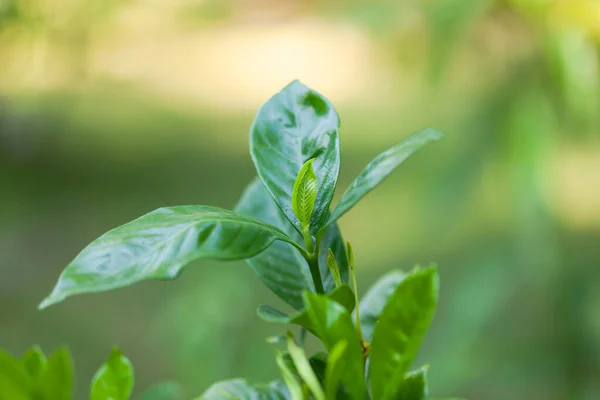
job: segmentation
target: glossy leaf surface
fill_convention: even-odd
[[[297,250],[290,244],[280,241],[275,241],[271,246],[261,253],[247,260],[248,263],[269,289],[289,304],[296,309],[304,309],[302,294],[303,290],[314,291],[309,268],[305,260]],[[259,179],[255,178],[247,187],[236,207],[236,211],[261,219],[277,227],[298,243],[301,243],[303,239],[281,211]],[[347,280],[348,266],[343,240],[337,224],[333,224],[328,227],[323,238],[319,256],[319,265],[325,291],[329,292],[335,288],[335,284],[326,265],[327,249],[332,248],[338,262],[342,278]]]
[[[373,397],[382,400],[391,399],[402,383],[404,376],[414,359],[435,311],[438,292],[438,276],[434,266],[422,269],[418,269],[409,274],[399,284],[385,306],[374,331],[370,361],[370,378]]]
[[[290,400],[289,392],[283,383],[279,381],[275,381],[265,385],[254,385],[249,383],[243,379],[233,379],[235,380],[224,381],[213,384],[201,397],[195,400],[286,400]]]
[[[318,181],[312,166],[314,159],[311,159],[304,164],[299,173],[294,184],[292,195],[292,207],[295,214],[298,219],[303,232],[309,228],[311,220],[311,216],[314,208],[318,186]]]
[[[92,380],[90,395],[90,400],[128,400],[133,389],[134,381],[134,373],[132,364],[118,349],[114,349],[106,363],[98,370]]]
[[[400,282],[406,277],[406,273],[399,271],[392,271],[379,279],[367,292],[360,301],[359,306],[359,311],[360,321],[363,337],[368,342],[373,341],[373,331],[383,309],[389,298],[394,292]]]
[[[427,371],[427,367],[423,367],[415,371],[412,371],[406,374],[401,385],[394,398],[394,400],[427,400],[427,381],[426,377]]]
[[[195,259],[212,258],[223,260],[232,260],[252,257],[265,249],[277,240],[291,242],[290,238],[278,229],[261,220],[216,207],[202,206],[179,206],[159,209],[106,233],[86,247],[67,267],[61,275],[52,293],[39,307],[43,308],[61,301],[71,295],[104,291],[126,286],[146,279],[174,279],[184,266]]]
[[[353,207],[365,196],[384,180],[388,176],[404,161],[411,155],[425,145],[431,142],[437,141],[443,137],[442,133],[432,128],[428,128],[413,134],[401,142],[382,153],[369,163],[359,175],[351,184],[345,192],[327,222],[331,223],[338,220],[339,218]]]
[[[311,231],[314,235],[326,220],[338,177],[340,162],[340,150],[338,130],[339,126],[339,118],[332,104],[323,96],[298,81],[294,81],[268,100],[258,112],[251,128],[250,147],[251,156],[260,178],[285,215],[301,233],[301,226],[292,209],[292,191],[296,177],[307,160],[314,158],[313,168],[319,183],[319,187],[311,220]]]
[[[352,322],[350,312],[340,304],[324,296],[311,293],[305,293],[305,300],[311,321],[328,352],[332,352],[339,342],[346,342],[346,350],[340,359],[344,367],[341,376],[341,381],[347,390],[349,395],[355,400],[364,400],[366,393],[364,374],[362,349],[358,335]]]
[[[258,316],[265,321],[273,323],[289,324],[293,324],[301,326],[317,336],[319,336],[319,332],[312,320],[309,316],[307,308],[304,309],[290,315],[276,309],[270,306],[262,305],[257,310]],[[354,295],[351,289],[348,285],[343,285],[326,295],[328,298],[343,306],[348,312],[352,312],[355,305]]]

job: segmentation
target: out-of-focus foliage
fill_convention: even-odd
[[[118,343],[135,363],[140,387],[168,377],[183,383],[189,395],[203,391],[212,381],[244,375],[253,381],[267,381],[278,374],[267,344],[250,346],[276,331],[254,317],[254,304],[274,301],[244,264],[222,264],[186,270],[186,278],[166,285],[147,283],[101,299],[93,294],[39,315],[34,308],[71,255],[99,234],[158,206],[193,203],[231,206],[253,174],[246,139],[253,111],[275,90],[296,77],[332,95],[342,121],[340,136],[345,158],[339,186],[344,188],[369,160],[388,144],[427,124],[449,133],[436,152],[408,162],[403,172],[391,178],[341,222],[347,239],[359,244],[357,266],[365,287],[383,272],[436,260],[444,283],[439,300],[440,310],[419,357],[424,363],[436,356],[427,378],[433,394],[454,393],[466,398],[595,399],[600,395],[600,295],[600,190],[597,183],[600,169],[598,45],[600,41],[599,4],[594,0],[267,1],[161,1],[0,0],[0,305],[0,346],[20,354],[32,342],[50,348],[69,343],[78,362],[77,396],[81,396],[107,349]]]

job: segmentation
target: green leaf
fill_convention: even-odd
[[[195,400],[289,400],[289,395],[288,390],[282,382],[278,381],[274,381],[266,385],[261,385],[251,384],[242,379],[234,379],[213,384],[201,397]]]
[[[178,384],[171,382],[162,382],[153,385],[143,392],[140,396],[136,397],[136,400],[178,400],[183,399],[183,392],[181,388]]]
[[[417,269],[405,277],[397,287],[385,306],[374,331],[371,351],[370,376],[373,398],[384,400],[391,399],[403,381],[404,376],[414,359],[435,311],[438,293],[438,278],[435,266],[422,269]]]
[[[71,355],[68,349],[64,348],[60,348],[51,355],[48,360],[47,367],[44,372],[37,380],[35,388],[35,392],[41,399],[56,400],[71,400],[73,392],[74,375]]]
[[[288,219],[302,233],[302,228],[294,213],[292,205],[292,192],[295,180],[306,161],[315,158],[313,166],[319,185],[311,220],[311,233],[315,234],[323,225],[327,217],[338,177],[340,162],[340,150],[338,130],[339,126],[339,118],[333,106],[327,98],[295,80],[266,102],[258,112],[251,128],[250,139],[250,152],[259,177]]]
[[[332,250],[328,248],[328,251],[327,264],[330,272],[337,287],[341,286],[342,282],[340,272]]]
[[[279,352],[277,352],[276,357],[276,362],[280,370],[282,376],[289,392],[292,400],[304,400],[303,390],[294,373],[288,365],[285,360],[283,355]]]
[[[360,301],[358,308],[360,319],[360,323],[364,340],[370,343],[373,339],[373,331],[383,309],[389,298],[394,292],[401,281],[406,277],[406,273],[399,271],[393,271],[381,277],[367,292]]]
[[[314,207],[317,194],[318,185],[318,181],[312,166],[314,159],[309,159],[301,169],[297,177],[293,187],[292,198],[292,207],[295,214],[299,221],[302,232],[309,230],[310,226],[311,218]]]
[[[66,268],[61,275],[51,295],[42,302],[40,309],[56,303],[72,295],[105,291],[126,286],[146,279],[174,279],[184,266],[195,259],[210,258],[229,260],[249,258],[261,252],[277,240],[293,243],[292,239],[276,228],[261,220],[216,207],[202,206],[179,206],[170,208],[162,208],[145,215],[127,224],[111,230],[87,246]]]
[[[25,353],[21,360],[30,377],[35,380],[41,376],[47,370],[48,362],[44,354],[38,346],[33,346]]]
[[[132,363],[117,349],[113,349],[112,353],[107,361],[96,373],[92,380],[90,395],[90,400],[128,400],[132,391],[134,383],[134,373]]]
[[[328,357],[325,375],[326,399],[336,399],[342,372],[344,368],[343,359],[347,346],[347,341],[339,341],[332,349]]]
[[[257,310],[257,315],[265,321],[273,323],[289,324],[293,324],[301,326],[317,336],[319,336],[319,331],[314,325],[312,320],[309,316],[307,308],[308,304],[304,309],[289,315],[270,306],[262,305]],[[351,289],[348,285],[343,285],[326,295],[328,298],[344,307],[348,312],[352,311],[355,305],[354,295]]]
[[[292,335],[288,332],[287,339],[287,345],[289,353],[294,363],[297,372],[313,394],[316,400],[326,400],[325,395],[319,381],[312,368],[303,349],[296,344]]]
[[[21,400],[30,400],[32,381],[24,365],[11,355],[0,349],[0,399]]]
[[[346,350],[342,356],[340,361],[344,366],[341,377],[342,382],[351,397],[356,400],[364,400],[366,395],[362,348],[359,337],[352,322],[350,314],[347,309],[338,303],[321,295],[305,292],[304,296],[310,318],[327,351],[331,353],[339,342],[347,342]]]
[[[426,376],[428,367],[421,367],[420,369],[407,373],[404,377],[404,379],[397,393],[394,398],[394,400],[427,400],[427,381]]]
[[[411,155],[425,145],[431,142],[437,141],[443,137],[443,133],[431,128],[427,128],[411,135],[401,142],[377,156],[374,160],[369,163],[343,194],[341,199],[328,219],[326,225],[338,220],[344,214],[357,204],[360,200],[377,186],[399,166],[404,161]]]
[[[288,243],[276,240],[268,249],[246,261],[259,277],[271,291],[296,309],[304,309],[302,294],[304,290],[314,291],[310,270],[305,260],[298,251]],[[260,180],[256,177],[247,187],[236,207],[237,211],[263,220],[280,229],[298,243],[302,242],[302,237],[290,223],[274,201]],[[326,260],[328,248],[332,248],[338,262],[343,280],[347,280],[348,265],[343,240],[337,224],[332,224],[326,231],[321,243],[319,258],[319,264],[324,287],[327,293],[336,287],[327,267]]]

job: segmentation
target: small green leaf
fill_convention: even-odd
[[[302,294],[303,290],[314,291],[310,270],[304,258],[288,243],[277,241],[258,255],[246,260],[255,272],[270,290],[297,310],[304,308]],[[301,244],[302,238],[295,228],[291,225],[265,188],[260,179],[255,178],[247,187],[236,207],[236,211],[258,218],[280,229],[296,242]],[[344,242],[337,224],[332,224],[327,229],[322,239],[319,257],[319,265],[324,288],[327,293],[336,287],[326,263],[327,252],[330,247],[332,249],[339,264],[342,281],[347,281],[348,271],[348,264],[344,246]]]
[[[367,292],[360,301],[358,308],[355,312],[359,312],[360,319],[360,323],[364,340],[370,343],[373,339],[373,331],[383,309],[388,300],[402,280],[406,277],[406,273],[399,271],[393,271],[381,277]]]
[[[328,251],[327,264],[330,272],[336,285],[336,287],[340,287],[342,284],[342,280],[340,274],[339,268],[335,259],[335,255],[334,255],[332,250],[328,248]]]
[[[335,208],[333,212],[329,217],[325,226],[337,220],[344,214],[357,204],[360,200],[377,186],[401,164],[405,160],[416,151],[428,143],[436,141],[443,137],[442,133],[432,128],[428,128],[413,134],[398,144],[377,156],[374,160],[369,163],[343,194],[341,200]]]
[[[283,355],[279,352],[277,352],[276,357],[276,362],[280,370],[281,374],[291,396],[291,400],[304,400],[303,390],[294,373],[287,364],[284,359]]]
[[[257,315],[265,321],[273,323],[289,324],[293,324],[301,326],[317,336],[318,336],[318,330],[317,330],[308,314],[307,308],[304,309],[290,315],[269,306],[261,305],[257,310]],[[355,305],[354,294],[348,285],[343,285],[335,289],[327,295],[328,298],[344,307],[348,312],[352,312]]]
[[[328,357],[325,375],[326,399],[336,399],[339,384],[344,366],[343,363],[343,359],[347,346],[347,341],[339,341],[332,349]]]
[[[162,382],[153,385],[146,390],[139,396],[136,397],[136,400],[179,400],[183,399],[183,392],[181,388],[178,384],[171,382]]]
[[[15,400],[30,400],[32,381],[26,369],[18,359],[0,349],[0,399]]]
[[[44,354],[38,346],[33,346],[26,352],[22,358],[22,362],[26,369],[30,377],[35,380],[41,376],[47,370],[48,362]]]
[[[92,380],[90,395],[90,400],[128,400],[132,391],[134,383],[134,373],[132,363],[117,349],[113,349],[112,353],[107,361],[96,373]]]
[[[292,199],[292,207],[297,218],[298,218],[302,232],[308,231],[310,227],[311,218],[314,207],[317,194],[318,185],[318,181],[312,166],[314,159],[310,159],[304,164],[299,173],[293,186]]]
[[[435,266],[422,269],[417,269],[404,278],[397,287],[385,306],[374,331],[371,351],[370,370],[371,389],[374,398],[383,400],[392,399],[402,382],[405,374],[416,356],[424,336],[433,316],[437,304],[438,288],[438,278]]]
[[[349,311],[338,303],[322,295],[305,292],[304,296],[309,316],[314,326],[326,349],[331,353],[339,342],[346,342],[347,346],[342,358],[343,370],[341,380],[353,400],[364,400],[366,395],[362,348],[359,337],[354,327]]]
[[[427,400],[427,381],[426,376],[428,367],[424,366],[417,370],[405,374],[404,379],[396,394],[393,399],[396,400]]]
[[[51,355],[48,360],[47,367],[42,375],[38,377],[35,387],[35,392],[41,399],[64,400],[71,400],[73,392],[74,375],[71,355],[68,349],[64,348],[60,348]]]
[[[310,225],[313,236],[322,227],[327,217],[338,177],[340,162],[340,147],[338,130],[340,123],[338,116],[331,102],[319,93],[307,87],[298,81],[294,81],[277,93],[264,104],[258,112],[250,130],[250,152],[259,176],[271,195],[290,222],[302,233],[302,229],[292,207],[292,191],[296,177],[307,159],[314,158],[313,167],[319,182],[319,190],[316,197]]]
[[[251,384],[242,379],[234,379],[232,380],[217,382],[207,389],[205,393],[196,400],[289,400],[289,394],[288,390],[282,382],[278,381],[274,381],[266,385],[255,384]]]
[[[40,309],[57,303],[72,295],[105,291],[130,285],[143,280],[152,279],[175,279],[185,265],[194,260],[204,258],[213,258],[223,260],[234,260],[252,257],[269,247],[276,240],[287,242],[299,246],[279,229],[261,220],[216,207],[202,206],[180,206],[159,209],[106,233],[86,247],[66,268],[61,275],[52,293],[40,305]]]
[[[294,363],[297,372],[313,394],[316,400],[326,400],[323,390],[309,362],[303,349],[296,344],[292,335],[288,332],[287,339],[287,345],[289,353]]]

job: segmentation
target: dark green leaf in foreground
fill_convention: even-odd
[[[373,338],[373,331],[382,311],[389,298],[394,292],[399,283],[406,277],[406,273],[399,271],[393,271],[381,277],[367,292],[360,301],[359,309],[360,322],[364,341],[371,342]]]
[[[106,363],[98,370],[92,380],[90,394],[90,400],[128,400],[133,389],[134,381],[134,371],[131,362],[118,349],[114,349]]]
[[[400,387],[393,399],[396,400],[427,400],[427,381],[426,376],[428,367],[421,367],[419,370],[409,372],[405,375]]]
[[[384,400],[389,399],[396,393],[417,353],[436,308],[438,292],[438,278],[436,269],[432,267],[418,269],[407,275],[397,287],[385,306],[374,331],[370,361],[370,378],[373,398]]]
[[[288,391],[283,383],[279,381],[275,381],[265,385],[251,384],[243,379],[236,379],[232,380],[214,383],[202,396],[195,400],[289,400],[289,395]]]
[[[302,291],[315,291],[308,265],[303,257],[291,244],[281,241],[276,241],[268,249],[253,257],[246,260],[263,282],[278,296],[296,309],[303,309],[304,305],[302,297]],[[303,239],[276,204],[259,179],[255,178],[247,187],[236,207],[236,211],[261,219],[280,229],[296,242],[301,243]],[[333,224],[328,227],[323,238],[319,256],[319,264],[324,287],[327,293],[336,288],[326,263],[327,251],[331,247],[338,262],[343,281],[347,281],[348,265],[343,239],[337,224]]]
[[[305,300],[309,316],[316,331],[328,352],[332,352],[339,342],[346,342],[346,349],[341,357],[341,362],[344,366],[341,376],[341,381],[353,400],[364,400],[366,393],[364,374],[362,348],[359,338],[352,321],[351,316],[347,309],[338,303],[324,296],[311,293],[305,293]]]
[[[280,230],[261,220],[216,207],[204,206],[179,206],[159,209],[106,233],[86,247],[64,270],[50,296],[43,301],[40,309],[61,301],[71,295],[104,291],[126,286],[146,279],[174,279],[184,266],[195,259],[210,258],[229,260],[249,258],[261,252],[277,240],[293,243],[291,239]]]
[[[428,143],[436,141],[443,137],[442,133],[432,128],[428,128],[413,134],[401,142],[377,156],[373,161],[371,161],[347,189],[332,213],[327,220],[327,224],[337,221],[340,217],[357,204],[360,200],[377,186],[413,153]]]
[[[257,309],[258,316],[265,321],[273,323],[289,324],[293,324],[301,326],[317,336],[319,336],[319,331],[314,325],[312,320],[309,316],[308,311],[306,308],[290,315],[269,306],[263,305]],[[343,285],[328,294],[327,297],[344,307],[348,312],[352,312],[355,305],[354,295],[351,289],[348,285]]]
[[[326,220],[338,177],[340,163],[339,118],[332,104],[323,96],[298,81],[294,81],[268,100],[258,112],[251,128],[250,139],[250,152],[259,177],[286,216],[301,233],[302,229],[294,213],[292,205],[292,192],[295,180],[306,161],[314,158],[313,166],[319,185],[311,220],[311,231],[313,235],[322,227]]]

